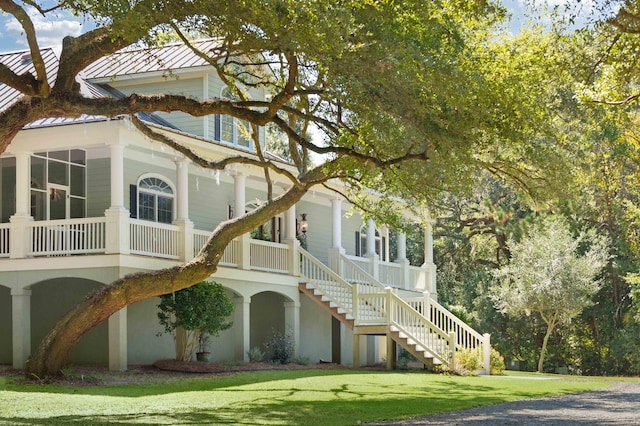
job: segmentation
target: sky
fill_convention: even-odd
[[[41,47],[59,47],[64,36],[69,35],[76,36],[93,28],[91,23],[84,22],[79,18],[66,13],[49,13],[46,18],[32,10],[31,14]],[[22,29],[17,20],[6,14],[0,14],[0,52],[8,52],[28,49]],[[525,11],[525,3],[556,5],[562,5],[573,0],[501,0],[512,14],[511,31],[518,32],[520,28],[526,24]],[[583,0],[582,4],[589,4],[594,0]],[[50,0],[44,0],[45,4]]]

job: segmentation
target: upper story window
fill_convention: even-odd
[[[174,204],[174,191],[171,185],[159,177],[149,176],[141,179],[138,184],[138,218],[161,223],[171,223],[173,220]]]
[[[249,122],[226,115],[215,115],[215,129],[214,138],[219,141],[247,148],[252,148],[251,127]],[[221,98],[225,99],[238,100],[237,96],[232,93],[229,87],[224,87],[221,92]]]
[[[74,150],[66,150],[34,153],[31,157],[31,175],[30,208],[32,217],[36,220],[56,220],[86,217],[86,154],[84,150],[72,149]]]

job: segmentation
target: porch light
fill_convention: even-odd
[[[301,220],[298,224],[297,228],[298,234],[301,232],[306,235],[306,233],[308,229],[308,222],[306,217],[307,215],[306,213],[302,213],[301,216]]]

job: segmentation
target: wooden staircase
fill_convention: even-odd
[[[387,336],[387,366],[392,369],[395,358],[395,343],[400,345],[428,367],[438,364],[445,364],[454,370],[456,352],[460,350],[482,348],[483,370],[489,371],[489,334],[481,335],[467,325],[428,296],[410,298],[406,300],[399,297],[393,289],[386,287],[347,259],[342,259],[342,268],[346,265],[352,269],[345,275],[358,278],[350,283],[304,250],[300,249],[300,277],[299,289],[347,327],[354,332],[354,346],[357,346],[359,336],[366,335]],[[357,351],[354,351],[354,365],[359,365]]]

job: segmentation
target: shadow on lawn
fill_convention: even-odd
[[[140,385],[62,388],[58,386],[20,386],[21,389],[7,389],[16,392],[38,392],[67,393],[77,395],[102,395],[110,397],[134,397],[155,396],[177,392],[211,392],[210,399],[212,408],[200,400],[191,403],[186,393],[179,405],[165,406],[160,399],[151,407],[141,401],[138,413],[55,416],[41,419],[33,417],[0,417],[0,424],[89,424],[93,425],[148,424],[253,424],[264,423],[289,425],[304,424],[329,424],[336,425],[393,420],[504,402],[508,399],[541,396],[541,391],[531,391],[524,387],[502,390],[501,382],[490,385],[484,380],[465,379],[428,375],[408,383],[390,376],[388,380],[380,380],[379,376],[390,373],[352,370],[299,370],[295,371],[264,371],[257,373],[244,373],[205,380],[157,385]],[[322,388],[315,382],[292,382],[289,387],[279,381],[333,375],[336,384]],[[244,395],[224,403],[223,393]],[[357,379],[347,377],[355,375],[365,376]],[[240,387],[252,384],[258,387]]]

